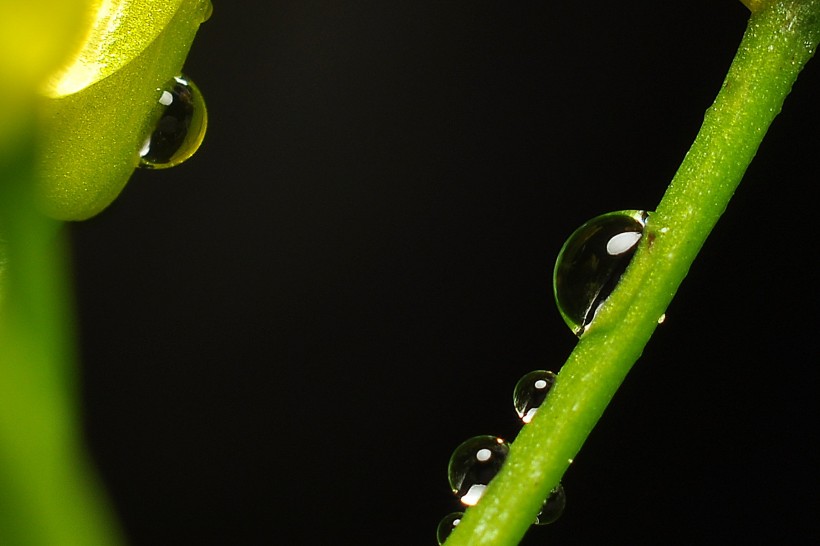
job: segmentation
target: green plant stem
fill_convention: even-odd
[[[0,321],[0,545],[21,545],[110,546],[122,542],[118,528],[89,464],[82,442],[78,409],[69,291],[64,247],[58,232],[58,223],[36,212],[34,201],[35,162],[33,136],[22,134],[15,150],[0,150]]]
[[[18,85],[0,85],[3,96],[18,99],[0,115],[0,176],[0,546],[110,546],[122,543],[121,533],[92,470],[83,443],[79,409],[68,268],[57,222],[42,215],[43,208],[58,218],[84,218],[99,211],[117,195],[139,161],[138,150],[156,119],[158,88],[179,73],[199,24],[210,14],[210,0],[117,0],[98,7],[97,2],[72,1],[93,21],[94,33],[61,28],[68,20],[61,16],[36,40],[24,41],[31,33],[21,32],[20,47],[8,53],[0,50],[0,67],[16,77],[10,81]],[[67,63],[60,72],[74,93],[52,86],[47,98],[35,95],[41,79],[58,64],[53,55],[44,55],[42,41],[63,39],[51,49],[71,51],[73,34],[89,38],[81,52],[82,63]],[[26,80],[15,74],[32,63],[17,59],[44,58],[43,66]],[[80,79],[66,77],[78,66],[94,69],[80,72]],[[32,26],[39,29],[44,16],[33,11],[27,15],[38,18]],[[68,0],[49,0],[65,9]],[[15,20],[8,28],[27,26]],[[12,16],[24,11],[11,9]]]
[[[729,201],[803,66],[811,58],[820,38],[820,0],[783,0],[769,3],[753,13],[737,53],[715,102],[707,112],[701,130],[647,226],[648,231],[621,281],[562,368],[553,389],[532,423],[522,429],[500,474],[491,483],[478,505],[470,509],[447,541],[447,546],[517,545],[534,520],[550,490],[556,486],[649,339],[696,256]]]

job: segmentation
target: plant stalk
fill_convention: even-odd
[[[499,475],[494,478],[478,505],[468,510],[447,541],[445,546],[505,546],[517,544],[534,521],[546,496],[559,482],[651,336],[706,239],[721,216],[794,82],[820,41],[820,0],[784,0],[756,3],[744,37],[714,104],[707,110],[702,127],[668,189],[647,224],[647,233],[622,279],[563,366],[550,393],[532,423],[525,426],[511,447],[510,455]]]

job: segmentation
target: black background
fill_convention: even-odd
[[[450,451],[468,436],[490,433],[512,438],[518,432],[510,395],[517,377],[535,368],[558,369],[576,342],[551,300],[551,270],[560,246],[575,227],[601,212],[655,207],[713,100],[745,28],[747,12],[738,1],[590,3],[257,0],[215,3],[213,17],[201,29],[185,69],[209,102],[210,125],[204,146],[187,164],[165,171],[138,171],[116,203],[96,218],[73,227],[88,442],[132,544],[313,544],[433,545],[437,520],[457,507],[445,479]],[[561,521],[529,532],[524,545],[818,543],[816,427],[818,400],[816,213],[811,194],[819,179],[820,65],[814,60],[803,74],[731,204],[699,257],[656,334],[564,479],[569,503]]]

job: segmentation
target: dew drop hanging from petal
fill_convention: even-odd
[[[613,291],[629,263],[643,235],[649,213],[641,210],[625,210],[599,216],[585,223],[570,236],[560,251],[554,270],[553,281],[556,302],[563,319],[576,335],[582,335],[593,320],[597,311]]]
[[[455,449],[450,459],[448,467],[448,479],[453,492],[464,505],[473,506],[479,501],[489,483],[499,472],[509,453],[509,446],[503,439],[488,435],[472,437],[464,442]]]
[[[172,167],[181,163],[191,157],[202,143],[207,127],[207,111],[204,100],[197,86],[186,76],[177,76],[168,83],[159,95],[157,121],[151,133],[146,139],[140,151],[140,167],[151,169],[160,169]]]

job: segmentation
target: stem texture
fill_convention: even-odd
[[[627,271],[559,373],[556,383],[533,422],[522,429],[500,474],[492,482],[477,506],[470,508],[445,544],[449,546],[496,546],[517,544],[531,525],[550,490],[556,486],[646,344],[704,242],[722,214],[802,68],[812,56],[820,38],[820,0],[793,0],[761,3],[760,9],[754,10],[737,53],[714,104],[707,110],[701,130],[656,210],[649,218],[646,234]]]

